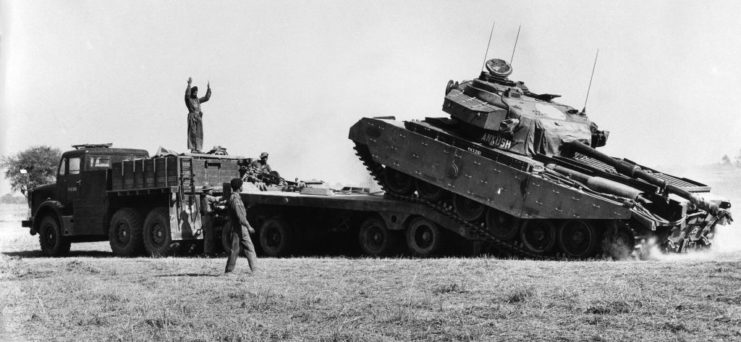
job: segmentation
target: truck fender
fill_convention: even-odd
[[[40,221],[41,216],[49,214],[54,215],[59,222],[61,227],[64,223],[62,219],[62,210],[63,206],[60,201],[52,200],[48,200],[41,203],[41,204],[33,215],[33,221],[31,229],[31,234],[34,235],[38,232]]]

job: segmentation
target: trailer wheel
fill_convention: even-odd
[[[428,257],[438,253],[442,249],[443,243],[443,232],[438,225],[428,220],[421,217],[418,217],[409,222],[406,232],[406,239],[407,245],[411,253],[420,257]]]
[[[266,220],[260,227],[259,236],[260,247],[267,256],[274,257],[287,256],[292,252],[293,236],[290,226],[285,220],[277,217]]]
[[[521,238],[526,248],[532,252],[542,254],[549,252],[556,245],[556,229],[552,222],[548,220],[527,220],[523,225],[520,232]]]
[[[150,211],[145,220],[144,225],[144,244],[148,255],[156,257],[159,256],[165,256],[173,253],[170,223],[169,210],[165,207],[159,207]]]
[[[47,256],[51,256],[55,257],[64,255],[68,253],[72,244],[67,237],[62,236],[61,228],[55,217],[51,215],[45,215],[41,221],[39,228],[39,240],[42,253]]]
[[[486,225],[490,233],[496,238],[507,241],[513,240],[518,235],[521,224],[519,219],[513,216],[498,210],[492,208],[488,208],[486,214]]]
[[[140,214],[135,210],[131,208],[122,208],[115,212],[110,222],[109,231],[109,242],[114,255],[121,256],[134,256],[140,254],[143,248],[142,243],[142,222]]]
[[[409,195],[413,192],[414,188],[414,179],[411,177],[403,173],[393,169],[386,167],[384,170],[384,179],[386,188],[391,192],[400,195]]]
[[[366,255],[374,257],[388,256],[393,254],[399,242],[398,235],[388,230],[386,224],[381,218],[374,216],[370,216],[362,222],[358,231],[358,241],[362,251]]]
[[[453,201],[453,205],[456,213],[463,219],[470,222],[479,220],[484,216],[486,209],[484,205],[480,203],[459,195],[455,195]]]
[[[593,255],[600,243],[599,235],[594,225],[588,221],[578,220],[570,220],[565,222],[560,228],[558,234],[558,243],[560,248],[568,257],[575,258],[586,258]]]

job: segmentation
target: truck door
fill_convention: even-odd
[[[72,235],[106,235],[107,229],[105,218],[108,204],[106,196],[107,182],[107,171],[110,166],[110,157],[106,156],[86,155],[82,161],[82,169],[78,174],[76,197],[73,199],[75,211],[75,217]]]
[[[80,184],[80,157],[64,157],[60,163],[57,180],[57,184],[58,198],[64,209],[64,213],[67,215],[71,215],[74,210],[74,203],[78,198],[78,188]]]

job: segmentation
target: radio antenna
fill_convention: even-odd
[[[587,92],[586,95],[584,106],[582,110],[582,114],[586,112],[586,107],[590,92],[593,78],[595,71],[599,53],[599,49],[597,49],[593,65],[592,73],[591,74]]]
[[[519,25],[515,43],[513,47],[513,50],[510,61],[510,65],[512,65],[512,63],[516,48],[519,38],[520,31],[521,27],[521,25]]]
[[[492,38],[493,30],[495,25],[495,21],[493,21],[492,26],[490,32],[489,41],[488,39],[487,47],[485,53],[484,58],[481,69],[483,70],[485,66],[490,44]]]

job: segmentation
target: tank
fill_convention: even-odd
[[[559,95],[533,93],[523,82],[509,80],[513,67],[503,59],[493,59],[486,62],[486,68],[476,79],[460,82],[448,81],[442,108],[449,116],[399,122],[393,117],[363,118],[350,128],[349,137],[353,142],[358,156],[389,197],[424,203],[460,221],[482,240],[488,241],[495,252],[534,258],[573,258],[645,256],[649,248],[655,245],[665,252],[679,252],[710,247],[718,225],[730,222],[730,202],[713,197],[708,186],[696,181],[667,174],[636,163],[628,159],[607,156],[596,149],[606,144],[609,134],[589,119],[585,111],[554,101]]]

